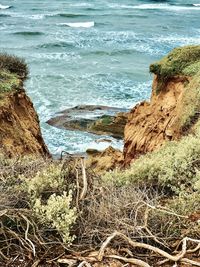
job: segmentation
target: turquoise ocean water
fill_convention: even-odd
[[[91,134],[61,130],[50,126],[44,123],[58,111],[81,104],[97,104],[125,108],[131,108],[139,101],[150,98],[152,76],[148,72],[148,67],[150,63],[160,58],[175,47],[190,44],[200,44],[200,0],[155,1],[131,0],[106,0],[102,1],[92,0],[79,1],[71,0],[0,0],[0,51],[15,54],[25,58],[30,67],[30,77],[26,84],[27,91],[33,102],[40,118],[43,135],[52,153],[64,149],[70,152],[83,151],[87,148],[97,146],[95,142],[97,137]],[[115,146],[120,146],[121,142],[115,141]]]

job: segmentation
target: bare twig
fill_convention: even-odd
[[[143,203],[144,203],[150,208],[153,210],[157,210],[163,213],[164,213],[178,217],[187,219],[188,217],[189,216],[184,216],[176,213],[170,210],[169,210],[166,208],[159,205],[157,206],[153,206],[143,201]]]
[[[103,261],[102,260],[104,256],[105,250],[106,248],[109,244],[118,234],[119,233],[115,232],[107,238],[103,243],[100,249],[97,257],[99,261]]]
[[[80,200],[83,200],[85,197],[87,193],[88,184],[86,175],[85,164],[85,159],[83,158],[81,158],[82,175],[83,181],[83,188],[80,196]]]
[[[84,266],[88,267],[92,267],[91,264],[86,261],[84,261],[80,263],[77,267],[83,267]]]
[[[34,263],[33,264],[31,267],[36,267],[40,264],[41,260],[38,260]]]
[[[137,266],[144,267],[151,267],[149,264],[141,260],[136,259],[132,258],[127,258],[115,255],[110,255],[106,256],[106,257],[120,260],[126,263],[133,264]]]
[[[28,241],[32,249],[34,257],[35,257],[36,253],[35,246],[32,242],[28,237],[29,226],[30,224],[29,220],[22,214],[20,215],[23,217],[27,224],[27,227],[25,233],[25,240]]]
[[[130,246],[150,250],[158,254],[171,261],[175,262],[175,266],[177,262],[183,259],[183,258],[187,252],[187,241],[190,241],[199,243],[200,241],[186,237],[182,240],[182,248],[181,252],[174,256],[158,248],[144,243],[136,242],[132,240],[128,237],[125,235],[121,233],[116,231],[106,239],[106,240],[102,245],[99,252],[98,257],[99,260],[102,260],[104,256],[104,253],[106,248],[109,244],[115,237],[119,237],[126,241]],[[159,264],[162,264],[166,262],[167,261],[164,261]]]
[[[198,262],[185,258],[184,258],[180,260],[182,263],[187,263],[194,266],[199,266],[200,267],[200,262]]]

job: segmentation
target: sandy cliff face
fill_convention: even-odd
[[[49,152],[43,140],[39,124],[39,120],[35,110],[31,101],[23,89],[18,90],[14,91],[4,94],[3,97],[1,94],[0,105],[0,152],[10,156],[25,155],[30,154],[46,156],[49,156]]]
[[[125,165],[129,164],[141,155],[154,150],[163,145],[166,141],[179,139],[184,134],[188,134],[193,126],[199,121],[200,93],[200,46],[187,46],[172,50],[167,56],[150,66],[150,70],[154,75],[151,98],[149,102],[142,102],[132,109],[128,117],[128,122],[125,128],[124,155],[125,161]]]
[[[173,140],[179,138],[180,134],[180,128],[177,122],[179,114],[179,110],[181,106],[183,93],[185,85],[188,81],[188,77],[175,77],[171,79],[164,84],[164,88],[159,92],[157,92],[158,85],[159,81],[157,76],[155,75],[153,83],[152,94],[150,102],[143,102],[139,104],[133,108],[129,115],[128,122],[125,128],[125,135],[124,150],[125,164],[129,163],[134,159],[145,153],[152,151],[157,148],[159,148],[162,144],[168,140]]]

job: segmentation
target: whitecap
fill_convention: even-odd
[[[19,14],[15,13],[9,13],[11,17],[20,18],[25,18],[35,20],[40,20],[45,18],[45,14],[41,14],[29,15],[20,14],[19,12]]]
[[[0,4],[0,9],[8,9],[12,7],[10,6],[5,6]]]
[[[89,3],[73,3],[75,4],[70,4],[71,7],[92,7],[93,5]]]
[[[193,4],[193,6],[182,6],[166,4],[143,4],[132,6],[134,5],[130,5],[112,4],[107,5],[112,8],[132,9],[150,10],[161,10],[178,11],[186,11],[195,10],[199,10],[200,9],[196,8],[200,6],[200,4]]]
[[[94,27],[95,23],[93,21],[91,22],[79,22],[67,23],[63,23],[59,25],[64,25],[69,27],[78,28],[89,28]]]
[[[132,8],[139,9],[161,9],[173,11],[180,11],[199,10],[194,6],[195,7],[185,6],[180,6],[165,4],[140,4],[142,5],[135,6]]]

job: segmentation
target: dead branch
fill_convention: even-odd
[[[84,261],[80,263],[77,267],[83,267],[84,266],[88,267],[92,267],[91,264],[86,261]]]
[[[98,258],[100,261],[103,259],[105,250],[106,248],[109,244],[115,237],[119,237],[123,239],[125,241],[131,246],[135,248],[135,247],[140,248],[146,249],[154,252],[157,254],[158,254],[170,261],[172,261],[176,263],[179,261],[183,260],[183,258],[187,252],[187,241],[190,241],[198,243],[200,242],[200,240],[197,240],[186,237],[182,240],[182,248],[181,252],[174,256],[158,248],[144,243],[136,242],[130,239],[130,238],[123,234],[119,232],[116,231],[106,239],[102,245],[99,251]],[[167,261],[164,261],[159,264],[162,264],[166,262]],[[199,264],[195,262],[193,262],[196,264]],[[186,259],[184,258],[184,260],[188,260]]]
[[[126,263],[134,264],[134,265],[142,267],[151,267],[149,264],[141,260],[136,259],[132,258],[127,258],[115,255],[109,255],[105,257],[110,258],[111,258],[120,260]]]
[[[33,264],[31,267],[36,267],[40,264],[41,260],[38,260],[34,263]]]
[[[2,258],[5,258],[3,259],[8,261],[10,259],[7,257],[0,251],[0,256],[2,256]]]
[[[80,200],[83,200],[85,197],[87,193],[87,189],[88,185],[86,174],[85,165],[85,159],[83,158],[81,158],[82,175],[83,183],[83,188],[80,196]]]
[[[107,238],[103,243],[99,251],[97,258],[99,261],[103,261],[102,260],[104,256],[105,250],[106,248],[109,244],[118,234],[119,233],[115,232]]]
[[[185,258],[184,258],[180,260],[183,264],[184,263],[190,264],[194,266],[199,266],[200,267],[200,262],[198,262]]]
[[[143,201],[143,203],[144,203],[150,208],[153,210],[157,210],[163,213],[164,213],[178,217],[187,219],[188,217],[189,216],[184,216],[176,213],[172,211],[167,209],[167,208],[164,207],[159,205],[157,206],[153,206]]]
[[[35,257],[36,253],[35,246],[32,242],[28,237],[29,226],[30,224],[29,220],[22,214],[21,215],[26,222],[27,223],[27,227],[25,233],[25,240],[28,241],[28,242],[30,245],[32,249],[34,257]]]

